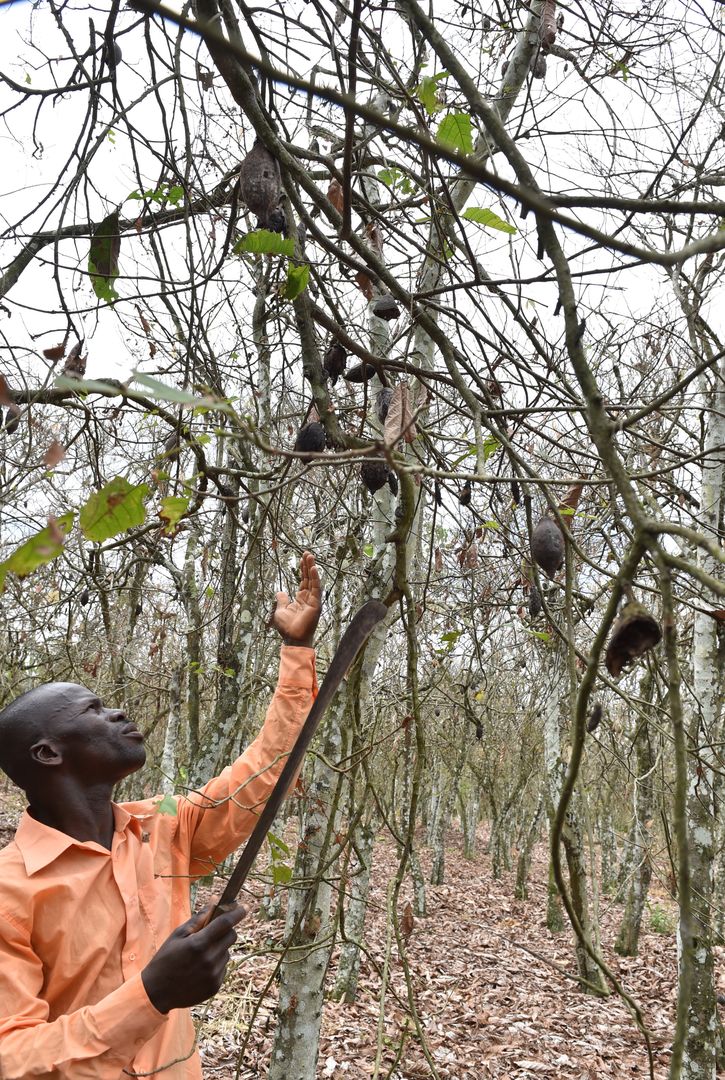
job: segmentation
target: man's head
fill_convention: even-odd
[[[31,799],[56,778],[72,779],[82,787],[96,787],[100,784],[112,785],[141,767],[145,760],[143,738],[121,709],[107,709],[96,695],[80,685],[69,683],[49,683],[26,692],[0,712],[0,766],[14,782],[24,789]]]

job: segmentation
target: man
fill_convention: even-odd
[[[0,852],[0,1078],[10,1080],[38,1077],[107,1080],[150,1075],[170,1080],[198,1080],[202,1076],[189,1007],[211,997],[220,987],[242,908],[224,914],[205,926],[205,912],[190,918],[189,879],[205,874],[248,837],[306,717],[316,689],[313,640],[320,612],[320,581],[313,555],[304,553],[301,564],[301,586],[294,601],[279,592],[272,623],[283,637],[278,684],[261,732],[244,754],[200,791],[178,799],[176,815],[157,813],[157,799],[117,805],[110,800],[115,784],[144,765],[143,736],[121,710],[107,709],[91,691],[71,683],[48,684],[27,692],[0,713],[0,766],[26,793],[29,804],[12,843]]]

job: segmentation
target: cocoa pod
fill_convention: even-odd
[[[594,706],[590,715],[587,721],[587,730],[589,733],[593,733],[599,725],[602,719],[603,711],[601,703],[597,702]]]
[[[564,535],[558,525],[552,518],[545,516],[538,522],[531,536],[531,552],[534,559],[549,577],[553,578],[564,563],[565,551]]]
[[[529,596],[528,610],[530,617],[534,618],[542,611],[542,602],[540,593],[536,586],[532,585]]]
[[[387,478],[388,487],[393,495],[397,496],[399,489],[399,484],[397,474],[393,470],[389,470]]]
[[[316,420],[305,425],[299,430],[295,441],[294,448],[297,451],[303,451],[306,453],[300,458],[304,463],[313,460],[312,454],[324,451],[326,444],[326,437],[323,425]]]
[[[397,319],[400,315],[400,309],[392,296],[387,293],[376,300],[371,309],[373,314],[382,319],[388,321]]]
[[[619,676],[625,667],[655,646],[661,639],[662,631],[658,622],[642,605],[635,601],[631,601],[624,605],[614,626],[605,656],[605,662],[608,672],[614,677]]]
[[[247,154],[240,166],[240,193],[249,210],[257,215],[262,226],[267,226],[269,217],[277,206],[281,192],[281,177],[279,165],[276,159],[259,140],[255,140],[252,150]]]
[[[335,385],[340,375],[345,372],[347,360],[347,352],[339,342],[333,342],[326,351],[323,363],[324,368],[328,375],[333,386]]]
[[[360,473],[361,481],[370,493],[374,493],[382,488],[388,480],[388,467],[384,462],[370,461],[364,461],[361,466]]]
[[[467,480],[458,495],[458,501],[463,506],[469,506],[472,498],[472,488],[470,480]]]
[[[348,370],[343,376],[346,381],[353,383],[364,383],[370,381],[376,373],[375,366],[368,364],[358,364]]]
[[[377,393],[375,402],[377,415],[380,422],[383,423],[385,422],[393,395],[393,389],[389,387],[383,387]]]

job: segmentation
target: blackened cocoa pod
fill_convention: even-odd
[[[276,206],[270,213],[267,218],[266,227],[271,231],[282,234],[284,237],[288,237],[289,233],[287,218],[284,209],[280,206]]]
[[[370,381],[376,373],[375,366],[368,364],[361,364],[353,366],[344,375],[345,380],[352,383],[364,383]]]
[[[472,488],[470,480],[466,480],[463,487],[458,495],[458,501],[463,506],[470,506],[472,495]]]
[[[512,500],[515,506],[519,506],[521,502],[521,494],[520,487],[517,481],[513,480],[511,483],[511,492]]]
[[[84,606],[88,604],[90,598],[90,594],[88,588],[84,588],[80,594],[79,599],[80,606]]]
[[[475,731],[476,739],[480,741],[483,736],[483,727],[480,721],[477,721]]]
[[[326,448],[326,437],[325,430],[322,424],[317,421],[313,421],[301,427],[298,432],[294,446],[295,451],[304,451],[306,455],[301,458],[302,461],[307,462],[314,459],[309,455],[316,453],[321,453]]]
[[[386,483],[388,479],[388,467],[384,462],[370,461],[364,461],[361,466],[360,473],[361,480],[370,493],[374,493],[381,489]]]
[[[535,585],[532,585],[530,591],[528,609],[529,614],[533,619],[542,611],[542,601],[539,591]]]
[[[250,515],[249,504],[245,503],[242,509],[241,514],[242,521],[244,524],[248,524],[250,519]]]
[[[389,408],[393,395],[393,389],[389,387],[383,387],[377,392],[375,401],[377,417],[381,423],[384,423],[387,417]]]
[[[434,500],[437,506],[442,506],[443,502],[441,488],[439,483],[436,479],[434,482]]]
[[[306,246],[307,236],[307,230],[303,221],[299,221],[297,225],[297,236],[301,252],[304,254]]]
[[[10,435],[14,434],[17,431],[20,424],[20,412],[13,412],[11,407],[8,411],[5,427],[5,431]]]
[[[330,379],[331,384],[334,386],[339,378],[345,371],[347,362],[347,351],[339,342],[335,341],[328,348],[325,354],[323,365]]]
[[[372,306],[372,313],[378,317],[387,321],[391,321],[397,319],[400,315],[400,310],[392,295],[386,294],[377,299]]]
[[[387,482],[392,495],[397,496],[399,489],[399,484],[397,474],[392,470],[388,470]]]
[[[593,733],[599,725],[602,719],[603,711],[601,703],[597,702],[594,707],[587,721],[587,730],[589,733]]]
[[[143,612],[143,608],[142,603],[138,602],[135,607],[134,612],[135,617],[139,617]]]
[[[531,539],[531,552],[534,559],[549,577],[553,578],[564,563],[565,553],[565,544],[564,537],[558,525],[552,518],[545,516],[539,521],[534,530]]]
[[[624,668],[656,645],[661,639],[662,631],[658,621],[640,604],[633,600],[624,606],[614,626],[605,656],[606,668],[613,677],[619,676]]]
[[[270,216],[278,204],[281,192],[281,177],[279,165],[276,159],[262,143],[256,140],[251,150],[242,161],[240,168],[240,193],[249,210],[258,216],[262,224],[267,223]]]

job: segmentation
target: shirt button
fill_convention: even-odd
[[[132,952],[128,954],[128,959],[133,962],[136,958],[136,953]]]

